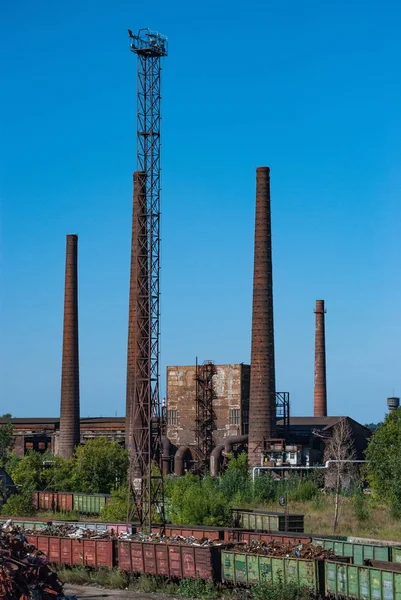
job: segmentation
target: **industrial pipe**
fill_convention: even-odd
[[[210,459],[210,472],[211,476],[218,476],[221,470],[221,466],[223,455],[226,456],[231,453],[234,445],[241,443],[248,443],[248,435],[240,435],[238,436],[232,436],[225,438],[224,443],[219,445],[215,447],[211,454]]]
[[[175,475],[179,477],[184,475],[184,464],[185,460],[189,461],[192,460],[192,455],[191,450],[189,446],[182,446],[178,448],[178,449],[175,455],[174,462],[174,471]]]
[[[267,470],[301,470],[324,469],[328,469],[330,463],[365,463],[369,461],[363,460],[340,460],[330,459],[326,461],[325,465],[321,466],[270,466],[266,467],[260,466],[252,468],[252,481],[256,480],[255,479],[256,471]]]
[[[170,467],[171,447],[171,443],[168,437],[167,436],[163,436],[161,437],[162,447],[162,463],[163,473],[167,475],[170,474]]]
[[[222,459],[222,454],[225,447],[224,443],[220,445],[216,446],[211,453],[210,458],[210,472],[211,476],[216,477],[220,474]]]

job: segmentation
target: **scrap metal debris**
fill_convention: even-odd
[[[63,585],[54,572],[49,568],[45,555],[27,542],[23,532],[16,532],[10,520],[0,529],[0,599],[5,600],[25,600],[30,597],[39,600],[49,600],[64,597],[63,590]]]
[[[206,547],[213,546],[220,546],[225,542],[222,542],[204,537],[198,539],[193,536],[183,536],[181,535],[167,536],[160,533],[155,533],[147,534],[142,532],[138,532],[134,534],[123,534],[121,537],[128,540],[144,542],[163,543],[167,543],[190,544],[190,545]]]
[[[320,546],[313,545],[310,543],[306,544],[288,543],[284,543],[274,540],[269,542],[265,542],[257,540],[252,540],[250,544],[238,544],[236,547],[241,549],[241,552],[244,552],[256,554],[262,554],[274,557],[309,559],[319,560],[330,559],[334,559],[336,556],[335,552],[331,549],[325,549]]]
[[[3,527],[7,525],[10,531],[25,537],[25,535],[36,535],[54,537],[67,537],[75,539],[107,540],[120,539],[130,541],[161,543],[170,543],[187,544],[206,547],[213,546],[222,545],[222,542],[211,540],[205,537],[198,539],[193,536],[180,536],[182,535],[167,536],[159,532],[155,533],[147,534],[143,532],[130,533],[126,532],[117,534],[113,529],[100,531],[70,524],[55,524],[50,522],[44,527],[39,530],[23,529],[15,524],[15,527],[10,519]]]

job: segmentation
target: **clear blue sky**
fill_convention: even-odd
[[[151,28],[169,36],[169,54],[163,69],[162,318],[162,386],[166,364],[192,364],[196,356],[222,363],[249,362],[252,286],[255,167],[270,165],[272,182],[277,388],[291,393],[293,415],[313,414],[314,301],[320,297],[327,303],[327,355],[329,414],[348,414],[362,422],[382,419],[387,395],[401,394],[400,375],[401,345],[400,197],[401,189],[401,4],[395,1],[249,0],[243,3],[226,0],[132,2],[23,0],[3,6],[1,29],[1,362],[1,412],[11,411],[15,416],[58,416],[59,410],[65,246],[66,233],[79,234],[79,269],[81,400],[82,416],[124,414],[131,217],[131,177],[136,162],[136,57],[128,51],[127,29]]]

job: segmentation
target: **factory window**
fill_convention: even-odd
[[[176,410],[168,410],[167,413],[167,424],[170,425],[178,425],[178,411]]]
[[[232,425],[240,425],[240,409],[230,409],[229,414],[229,424]]]

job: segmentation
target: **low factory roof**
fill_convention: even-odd
[[[336,416],[316,417],[312,416],[304,417],[296,417],[290,416],[289,426],[291,430],[295,430],[301,432],[308,432],[313,429],[328,430],[337,424],[341,420],[345,419],[349,422],[352,422],[361,427],[369,431],[365,426],[357,422],[350,417],[344,416]],[[284,425],[283,420],[279,420],[277,425]]]

